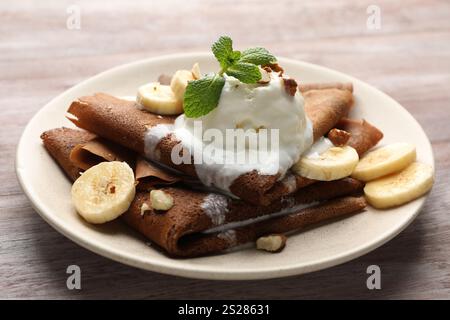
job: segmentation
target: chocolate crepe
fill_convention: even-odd
[[[68,111],[70,120],[74,122],[77,126],[96,133],[101,136],[132,149],[140,154],[148,156],[148,152],[145,148],[145,135],[148,129],[158,124],[166,124],[174,122],[174,117],[163,117],[140,110],[138,105],[134,102],[121,100],[105,94],[100,93],[92,96],[82,97],[72,103]],[[351,91],[331,88],[322,90],[311,90],[305,93],[305,109],[313,125],[313,133],[315,140],[324,135],[343,117],[347,115],[353,103]],[[261,175],[255,171],[240,175],[230,186],[230,191],[243,200],[256,204],[266,204],[279,198],[278,193],[284,186],[275,186],[280,177],[276,175]],[[196,178],[195,165],[182,163],[178,165],[172,163],[171,156],[172,149],[180,142],[170,132],[157,143],[156,150],[152,150],[151,157],[164,164]],[[302,179],[297,185],[302,186],[310,184],[309,180]],[[274,187],[273,197],[263,197]]]
[[[331,83],[303,83],[299,85],[299,91],[303,93],[304,93],[311,90],[316,90],[331,89],[333,88],[342,90],[346,90],[352,92],[353,92],[353,84],[351,83],[329,82]]]
[[[79,177],[82,170],[70,161],[70,153],[77,145],[85,143],[95,138],[96,136],[90,132],[65,128],[58,128],[56,129],[48,130],[41,134],[41,138],[43,141],[45,147],[48,151],[50,155],[54,158],[71,180],[75,180]]]
[[[182,181],[183,177],[179,175],[176,175],[153,164],[143,158],[139,156],[136,162],[135,177],[138,182],[137,188],[142,191],[147,191],[155,188],[156,186],[169,185]]]
[[[339,198],[362,190],[363,183],[351,178],[346,178],[341,180],[329,182],[319,182],[291,196],[284,197],[268,206],[256,206],[218,194],[171,187],[162,189],[174,198],[174,206],[166,212],[162,212],[151,209],[143,212],[141,207],[145,203],[150,204],[149,192],[139,192],[128,210],[122,217],[125,222],[164,249],[172,256],[189,257],[219,252],[237,245],[252,241],[261,235],[273,232],[287,232],[299,229],[313,224],[360,211],[364,208],[366,202],[361,198],[347,197]],[[71,129],[54,129],[45,132],[42,136],[45,147],[74,181],[76,176],[69,173],[81,171],[70,159],[71,150],[67,146],[68,140],[73,147],[80,144],[84,144],[95,136],[83,131]],[[256,218],[260,220],[252,220],[252,223],[225,229],[231,223]],[[319,204],[318,201],[325,201],[336,198],[334,200]],[[306,209],[300,205],[310,204]],[[268,215],[272,215],[269,219],[263,220]],[[287,214],[281,216],[283,212]]]
[[[252,188],[250,184],[244,191],[238,188],[246,182],[241,180],[242,176],[237,179],[232,187],[235,188],[234,193],[239,196],[245,191],[247,197],[240,197],[248,201],[255,204],[267,205],[285,195],[295,192],[304,187],[315,183],[316,181],[290,173],[288,172],[284,178],[278,181],[271,176],[265,176],[270,178],[266,178],[266,185]],[[373,147],[381,140],[383,136],[382,132],[364,120],[357,120],[344,118],[338,123],[338,127],[351,135],[345,143],[354,148],[360,156]],[[262,182],[262,179],[257,180]]]
[[[135,161],[136,155],[133,151],[112,143],[93,134],[87,131],[67,128],[58,128],[46,131],[41,135],[44,145],[51,155],[64,170],[71,180],[75,180],[79,177],[81,172],[101,162],[108,161],[126,161],[132,168],[135,167],[135,176],[138,183],[137,189],[143,191],[147,191],[156,187],[168,185],[181,181],[183,177],[177,176],[170,172],[165,171],[153,164],[140,157]]]
[[[82,97],[74,101],[69,108],[68,113],[68,118],[78,127],[93,132],[98,132],[100,136],[134,151],[140,154],[144,155],[145,149],[144,137],[147,129],[158,124],[164,124],[173,123],[175,117],[171,116],[162,116],[139,110],[139,106],[136,102],[119,99],[107,94],[101,93],[94,94],[96,95]]]
[[[351,134],[349,139],[347,143],[355,149],[360,156],[377,144],[383,137],[383,133],[378,129],[369,123],[365,120],[359,120],[346,118],[342,118],[337,124],[337,128],[348,132]]]
[[[141,213],[142,204],[150,202],[148,193],[138,193],[130,208],[122,217],[132,227],[164,249],[170,255],[176,257],[192,257],[215,253],[243,244],[254,241],[261,236],[273,233],[285,233],[299,230],[306,227],[350,214],[360,212],[365,208],[366,204],[363,197],[341,197],[318,204],[310,203],[320,194],[320,198],[332,197],[332,193],[325,195],[324,193],[333,183],[322,182],[313,186],[305,188],[301,194],[305,194],[303,201],[297,199],[296,204],[309,202],[311,206],[295,209],[290,213],[282,215],[277,215],[277,211],[271,212],[274,216],[267,219],[259,219],[264,216],[262,211],[267,211],[266,207],[256,206],[260,212],[255,213],[251,206],[241,201],[221,204],[222,200],[214,200],[217,205],[208,202],[208,197],[215,197],[210,194],[192,193],[192,191],[168,188],[162,189],[173,197],[175,205],[168,211],[163,213],[152,210]],[[213,223],[211,217],[201,208],[210,206],[224,212],[224,223]],[[351,184],[355,181],[345,180],[340,185],[346,185],[346,191],[357,191],[356,185]],[[232,223],[237,215],[241,222],[246,221],[254,223],[238,225]],[[338,192],[339,185],[335,183],[334,192]],[[315,193],[307,188],[316,188]],[[285,206],[296,206],[286,202]],[[257,218],[252,222],[245,219]],[[227,228],[226,222],[230,222]]]
[[[311,121],[313,125],[313,136],[315,141],[330,131],[340,119],[347,115],[353,103],[353,97],[350,91],[333,88],[320,90],[310,90],[302,94],[305,100],[305,111],[308,117]]]
[[[136,159],[135,153],[119,145],[110,142],[103,138],[95,137],[95,138],[75,146],[70,153],[70,160],[74,165],[83,170],[85,170],[103,161],[125,161],[132,167],[134,167],[134,163]]]

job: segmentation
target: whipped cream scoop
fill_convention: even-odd
[[[206,186],[213,186],[227,191],[234,180],[241,175],[254,170],[263,175],[274,175],[279,174],[282,178],[287,171],[313,143],[312,124],[305,114],[303,96],[297,91],[293,97],[285,89],[283,79],[275,72],[270,72],[270,82],[263,84],[245,84],[233,77],[225,75],[225,83],[217,107],[206,115],[193,119],[180,115],[176,120],[173,128],[173,133],[182,144],[185,149],[189,150],[194,157],[194,165],[199,178]],[[230,129],[239,136],[245,134],[249,137],[257,134],[266,128],[267,141],[259,139],[257,144],[246,143],[242,144],[235,143],[235,139],[229,139]],[[249,158],[243,162],[229,160],[236,159],[244,153],[250,154],[257,153],[257,157]],[[202,135],[197,133],[200,124]],[[223,139],[213,139],[213,137],[223,136]]]

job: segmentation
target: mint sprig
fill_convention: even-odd
[[[215,73],[211,73],[200,79],[188,83],[184,97],[184,112],[186,117],[191,118],[196,118],[205,115],[214,109],[218,104],[218,103],[222,89],[225,83],[225,78]]]
[[[211,47],[213,53],[219,63],[221,68],[218,73],[209,74],[202,78],[188,83],[184,97],[184,112],[187,118],[197,118],[207,114],[218,106],[222,89],[225,83],[224,74],[235,77],[242,82],[248,84],[258,82],[261,78],[261,73],[258,66],[276,63],[276,58],[270,52],[263,48],[259,47],[248,49],[242,52],[233,50],[233,46],[232,39],[227,36],[221,36]]]
[[[242,62],[238,62],[228,67],[226,72],[228,76],[232,76],[240,80],[241,82],[246,83],[255,83],[260,80],[261,80],[261,74],[257,65],[250,63]]]
[[[251,48],[246,50],[242,52],[240,59],[241,62],[245,62],[250,63],[257,65],[266,65],[276,63],[276,58],[268,51],[264,48],[258,47],[254,47],[256,48]]]
[[[222,69],[225,69],[234,63],[235,60],[239,59],[240,55],[239,51],[234,52],[232,46],[232,41],[230,37],[225,36],[221,36],[211,47],[212,51],[216,58],[219,62]]]

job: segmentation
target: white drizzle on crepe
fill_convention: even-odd
[[[157,152],[157,146],[162,138],[166,137],[169,133],[173,132],[174,126],[170,124],[160,124],[153,126],[147,130],[145,137],[145,153],[146,157],[150,159],[155,161],[159,160],[159,152]]]
[[[201,205],[201,207],[206,215],[210,218],[213,225],[221,225],[225,222],[226,214],[229,211],[228,206],[228,198],[225,196],[220,194],[210,193],[204,199]]]
[[[249,219],[227,223],[222,225],[210,228],[201,233],[207,234],[227,231],[242,227],[273,218],[278,217],[285,216],[294,213],[296,213],[304,209],[312,207],[321,203],[317,201],[305,204],[292,205],[295,201],[291,196],[286,199],[292,199],[292,201],[286,200],[287,205],[286,208],[278,212],[273,213],[264,215]]]
[[[295,191],[297,187],[297,183],[295,175],[290,172],[288,172],[283,179],[282,182],[287,189],[289,194]]]
[[[236,231],[231,229],[230,230],[226,230],[219,233],[218,233],[217,237],[226,241],[230,246],[234,246],[237,242],[236,233]]]

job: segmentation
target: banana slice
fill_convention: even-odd
[[[194,76],[192,71],[187,70],[178,70],[173,76],[170,85],[170,87],[173,92],[176,99],[182,102],[184,98],[184,96],[188,82],[194,80]]]
[[[195,80],[200,79],[202,77],[200,68],[198,63],[195,63],[192,68],[191,71],[193,76]]]
[[[422,196],[430,190],[434,182],[434,175],[432,166],[421,163],[414,162],[402,171],[367,183],[364,189],[365,195],[369,203],[376,208],[383,209],[401,205]]]
[[[177,99],[172,91],[170,86],[162,85],[158,82],[153,82],[139,87],[136,101],[141,104],[145,109],[153,113],[164,115],[173,115],[180,114],[183,112],[183,108],[182,99],[181,101]]]
[[[340,179],[351,175],[358,162],[359,158],[356,150],[349,146],[345,146],[343,147],[332,147],[319,154],[308,154],[304,156],[293,166],[292,170],[299,175],[306,178],[323,181],[328,181]]]
[[[76,180],[71,189],[72,201],[79,214],[88,222],[98,224],[107,222],[115,219],[128,209],[135,195],[135,181],[133,171],[126,162],[113,161],[111,162],[103,162],[88,169]]]
[[[400,171],[416,160],[416,151],[414,145],[407,143],[394,143],[377,149],[368,153],[361,158],[352,175],[356,179],[363,181],[370,181],[389,174]]]

